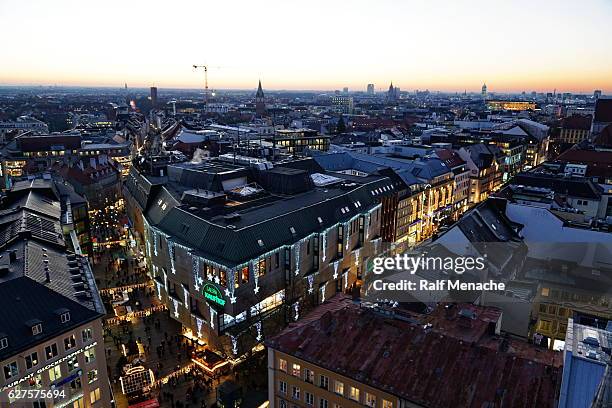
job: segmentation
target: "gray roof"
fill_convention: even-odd
[[[5,204],[13,207],[0,210],[0,252],[3,272],[0,276],[0,307],[5,311],[11,311],[0,315],[0,331],[8,337],[9,347],[0,351],[0,361],[5,358],[103,315],[104,311],[89,264],[86,258],[67,252],[60,220],[59,202],[51,200],[42,194],[43,190],[28,189],[21,185]],[[39,320],[43,326],[43,333],[33,337],[31,329],[24,322]],[[70,313],[70,322],[62,324],[57,310],[66,308]]]
[[[38,344],[44,342],[61,334],[102,316],[100,313],[62,295],[43,283],[42,283],[24,276],[0,283],[0,306],[2,310],[11,312],[0,314],[0,329],[7,338],[9,347],[0,350],[0,360],[4,360]],[[42,333],[34,336],[31,329],[25,322],[40,321],[42,325]],[[70,320],[66,323],[61,323],[59,314],[60,310],[70,312]]]
[[[334,225],[339,222],[343,222],[377,204],[382,193],[371,194],[375,190],[392,184],[388,178],[378,178],[348,191],[337,188],[317,188],[311,191],[268,203],[262,206],[238,211],[239,219],[227,221],[222,217],[214,217],[210,219],[195,214],[184,208],[167,206],[165,211],[160,212],[154,203],[146,213],[149,222],[157,226],[175,239],[201,251],[206,258],[231,266],[237,265],[283,245],[291,244],[308,235]],[[340,208],[349,208],[344,214]],[[295,231],[295,235],[290,231],[291,226]],[[158,198],[166,193],[159,192]],[[354,207],[356,203],[360,203],[359,208]],[[260,239],[264,245],[259,244]]]

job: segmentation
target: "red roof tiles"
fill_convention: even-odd
[[[419,320],[386,316],[370,308],[361,307],[338,295],[301,321],[289,327],[266,344],[272,348],[351,378],[407,400],[428,407],[466,407],[481,408],[485,406],[521,407],[555,407],[561,382],[561,354],[543,349],[537,351],[527,343],[506,339],[490,334],[501,315],[498,309],[463,305],[450,310],[442,308]],[[466,309],[465,317],[460,315],[460,309]]]

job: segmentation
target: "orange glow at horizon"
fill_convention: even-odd
[[[612,38],[612,2],[604,0],[568,1],[541,0],[536,3],[524,0],[501,3],[482,0],[464,1],[440,0],[434,4],[424,1],[380,0],[376,2],[361,0],[316,0],[298,2],[237,0],[233,2],[185,0],[169,3],[159,0],[126,3],[118,0],[82,3],[71,0],[43,1],[3,0],[0,4],[0,35],[4,39],[0,69],[0,85],[37,85],[122,87],[125,82],[130,87],[203,88],[203,73],[192,69],[193,64],[210,64],[209,85],[211,89],[254,89],[259,78],[266,89],[306,90],[365,89],[367,83],[374,83],[377,91],[387,90],[390,82],[404,90],[478,92],[484,82],[491,92],[559,92],[592,93],[594,89],[612,92],[612,45],[604,38]],[[552,26],[563,29],[541,30]]]

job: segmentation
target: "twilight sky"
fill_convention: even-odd
[[[210,88],[255,88],[260,77],[265,89],[338,89],[365,90],[366,83],[374,83],[377,89],[387,88],[390,81],[404,90],[425,89],[451,91],[478,91],[484,81],[491,91],[551,91],[592,92],[595,88],[612,92],[612,0],[216,0],[0,0],[0,85],[18,84],[123,86],[196,87],[202,87],[204,73],[193,71],[192,64],[210,64],[209,83]]]

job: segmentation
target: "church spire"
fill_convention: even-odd
[[[259,80],[258,87],[256,94],[256,98],[264,98],[264,95],[261,83],[261,80]]]

